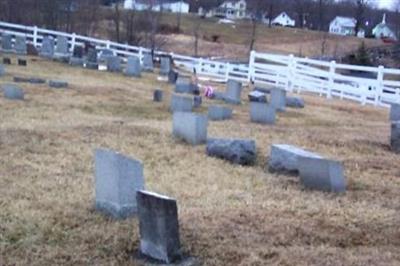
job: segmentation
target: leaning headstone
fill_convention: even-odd
[[[0,65],[0,77],[5,75],[5,69],[3,65],[1,63]]]
[[[278,111],[282,111],[281,112],[285,111],[286,101],[286,91],[282,89],[277,88],[273,88],[272,90],[271,88],[271,97],[270,102],[273,107]]]
[[[256,160],[256,146],[254,140],[236,139],[207,139],[207,155],[227,160],[234,164],[247,165],[253,165]]]
[[[298,174],[299,170],[299,160],[301,157],[322,158],[320,155],[302,149],[291,145],[281,144],[277,144],[271,146],[270,156],[268,164],[270,172],[279,172],[291,174]]]
[[[250,102],[250,118],[252,122],[264,124],[275,124],[276,118],[276,112],[274,107],[265,103],[254,102]]]
[[[128,58],[127,62],[127,66],[125,72],[125,73],[127,76],[140,77],[141,75],[141,69],[140,60],[139,58],[135,56],[132,56]]]
[[[248,94],[249,101],[252,102],[261,102],[266,103],[267,101],[267,97],[265,93],[254,90]]]
[[[213,105],[208,107],[208,117],[209,119],[214,121],[225,120],[232,118],[232,109],[227,107],[221,106],[217,106]]]
[[[45,36],[42,41],[42,45],[40,50],[39,55],[43,57],[52,58],[54,55],[54,38],[51,36]]]
[[[154,71],[154,66],[153,59],[151,54],[144,54],[143,57],[143,68],[142,66],[143,71],[152,72]]]
[[[10,84],[9,84],[2,85],[2,87],[4,96],[6,99],[15,100],[23,100],[24,98],[24,91],[20,88],[14,85]]]
[[[306,188],[311,189],[329,192],[345,192],[346,188],[346,183],[344,175],[344,171],[343,166],[340,162],[323,158],[307,157],[299,157],[299,165],[300,181]]]
[[[23,55],[27,54],[27,48],[26,37],[24,36],[16,36],[15,41],[14,50],[15,50],[17,54],[21,54]]]
[[[18,59],[18,65],[21,66],[27,66],[27,60],[19,58]]]
[[[171,98],[170,107],[170,111],[175,112],[177,111],[182,112],[190,112],[193,110],[194,106],[193,99],[190,97],[183,96],[174,94],[172,94]]]
[[[286,99],[286,105],[287,107],[296,108],[304,108],[305,104],[303,99],[299,97],[295,97],[287,96]]]
[[[1,48],[2,52],[12,52],[12,35],[4,33],[1,36]]]
[[[400,153],[400,121],[392,121],[391,124],[391,136],[390,140],[391,148],[394,152],[399,153]]]
[[[153,97],[153,101],[156,102],[162,102],[163,98],[163,91],[158,89],[154,91]]]
[[[228,103],[233,104],[240,104],[241,102],[241,97],[242,85],[240,82],[233,80],[228,80],[227,84],[227,88],[226,92],[224,96],[224,100]]]
[[[120,72],[121,70],[121,59],[117,56],[109,56],[106,61],[107,61],[107,71],[112,72]]]
[[[390,109],[390,121],[400,121],[400,104],[394,103],[392,103]]]
[[[54,58],[60,60],[68,62],[69,58],[69,53],[68,38],[64,36],[57,36],[57,40],[55,49]]]
[[[141,253],[149,257],[169,264],[181,258],[181,249],[179,231],[178,210],[176,200],[162,195],[147,191],[142,190],[137,192],[136,197],[138,212],[140,239],[140,249]]]
[[[104,149],[97,149],[95,152],[95,181],[96,209],[117,219],[122,219],[132,216],[137,213],[136,191],[144,189],[144,184],[143,167],[141,162],[125,156],[112,150]]]
[[[193,145],[197,145],[205,143],[207,139],[207,134],[208,120],[206,115],[193,113],[189,112],[174,112],[173,117],[173,135],[178,138],[183,140],[188,143]]]
[[[55,80],[50,80],[49,82],[49,86],[53,88],[68,88],[68,82]]]
[[[9,58],[3,58],[3,64],[7,65],[11,65],[11,59]]]
[[[171,84],[175,84],[177,82],[178,76],[178,72],[177,72],[173,70],[171,70],[168,74],[168,82]]]
[[[196,96],[198,95],[194,96],[193,100],[194,108],[197,108],[201,106],[202,102],[202,97],[200,96]]]
[[[171,59],[168,57],[161,57],[160,68],[160,75],[166,75],[164,76],[168,75],[172,68],[171,67]]]
[[[89,48],[87,55],[86,61],[85,64],[86,68],[93,69],[98,69],[98,61],[97,52],[95,48]]]

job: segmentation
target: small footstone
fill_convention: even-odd
[[[256,158],[256,146],[254,140],[232,139],[207,139],[207,155],[227,160],[234,164],[247,165],[254,165]]]
[[[22,83],[23,82],[28,83],[30,82],[30,78],[19,77],[15,76],[14,78],[13,76],[13,81],[18,83]]]
[[[4,84],[6,85],[2,85],[3,93],[5,98],[11,100],[23,100],[24,98],[24,91],[20,88],[14,85],[10,84]]]
[[[286,99],[286,105],[287,107],[296,108],[304,108],[305,104],[303,99],[299,97],[295,97],[287,96]]]
[[[254,102],[250,102],[250,118],[252,122],[264,124],[275,124],[276,118],[276,112],[274,107],[265,103]]]
[[[42,84],[46,83],[46,80],[41,78],[29,78],[29,83],[36,84]]]
[[[11,59],[9,58],[3,58],[3,64],[7,65],[11,65]]]
[[[68,88],[68,82],[62,81],[50,80],[49,82],[49,86],[53,88]]]
[[[163,98],[163,91],[161,90],[155,90],[153,96],[153,101],[156,102],[162,102]]]
[[[192,145],[197,145],[205,143],[207,139],[207,133],[208,121],[207,116],[200,114],[193,113],[189,112],[174,112],[173,117],[173,135],[178,138],[183,140],[188,143]]]
[[[193,110],[194,106],[193,99],[190,97],[173,94],[171,98],[170,109],[170,111],[175,112],[177,111],[182,112],[190,112]]]
[[[27,66],[27,61],[24,59],[18,59],[18,65],[21,66]]]
[[[266,94],[255,90],[251,92],[250,92],[248,96],[250,102],[260,102],[267,103],[267,98]]]
[[[391,124],[391,135],[390,139],[391,149],[396,153],[400,153],[400,121],[392,121]]]
[[[213,105],[208,107],[208,117],[210,120],[217,121],[231,119],[232,117],[232,109],[227,107],[221,106],[217,106]]]

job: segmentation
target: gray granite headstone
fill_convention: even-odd
[[[171,70],[172,70],[171,65],[171,59],[168,57],[161,57],[160,68],[160,75],[166,75],[164,76],[168,75]]]
[[[83,58],[75,57],[70,57],[69,60],[69,64],[72,66],[78,66],[80,67],[84,65],[84,60]]]
[[[264,124],[275,124],[276,118],[276,113],[275,108],[271,105],[264,103],[255,102],[251,102],[250,105],[250,118],[252,122]]]
[[[322,158],[320,155],[302,149],[291,145],[281,144],[276,144],[271,146],[270,156],[268,164],[270,172],[281,172],[291,174],[291,173],[296,174],[299,172],[299,158],[303,157]]]
[[[12,52],[12,35],[4,33],[1,36],[1,48],[3,52]]]
[[[93,69],[98,69],[98,57],[97,52],[95,48],[89,48],[87,55],[87,56],[85,64],[86,68]]]
[[[49,86],[53,88],[68,88],[68,82],[64,81],[52,80],[49,81]]]
[[[392,121],[391,124],[391,135],[390,140],[391,148],[394,152],[399,153],[400,153],[400,121]]]
[[[171,70],[168,74],[168,82],[171,84],[175,84],[178,78],[178,72],[174,71],[175,70]]]
[[[193,93],[193,91],[194,87],[189,78],[183,77],[179,77],[176,81],[175,88],[175,92],[178,93]]]
[[[299,157],[299,166],[300,180],[304,187],[310,189],[318,190],[328,192],[337,192],[335,193],[345,192],[346,188],[346,181],[344,175],[344,171],[343,166],[340,162],[323,158],[307,157]]]
[[[5,69],[3,65],[1,63],[0,65],[0,77],[5,75]]]
[[[130,57],[128,57],[127,64],[126,68],[125,73],[127,76],[140,77],[141,75],[141,69],[140,60],[138,57],[132,56]]]
[[[400,121],[400,104],[394,103],[392,103],[390,109],[390,121]]]
[[[5,98],[11,100],[24,100],[24,91],[20,88],[14,85],[10,84],[4,84],[3,86],[2,84],[3,93]]]
[[[54,55],[54,38],[51,36],[45,36],[42,41],[42,45],[40,49],[39,55],[43,57],[52,58]]]
[[[221,106],[217,106],[213,105],[208,107],[208,118],[211,120],[215,121],[231,119],[232,117],[232,109],[227,107]]]
[[[188,143],[193,145],[197,145],[205,143],[207,139],[207,134],[208,120],[206,115],[188,112],[174,112],[173,117],[173,135],[178,138],[183,140]]]
[[[207,139],[207,147],[206,151],[209,156],[220,158],[231,162],[231,163],[243,165],[251,165],[255,163],[256,159],[256,145],[254,140],[238,139]]]
[[[55,50],[54,56],[55,58],[64,59],[68,59],[69,57],[69,53],[68,38],[64,36],[57,36],[57,38]]]
[[[108,56],[106,62],[107,60],[107,71],[112,72],[120,72],[121,70],[121,59],[117,56]]]
[[[190,112],[193,110],[194,106],[193,98],[179,95],[173,94],[172,94],[171,98],[170,107],[170,111],[175,112],[175,111],[186,112]]]
[[[144,184],[143,167],[141,162],[125,156],[112,150],[104,149],[96,149],[95,154],[95,181],[96,209],[117,219],[123,219],[135,215],[137,211],[136,191],[144,189]]]
[[[141,253],[151,258],[167,263],[171,263],[182,258],[179,230],[178,211],[176,200],[162,195],[147,191],[142,190],[137,192],[136,198],[138,209],[138,213],[140,237],[140,249]]]
[[[282,89],[277,88],[273,88],[272,90],[271,88],[271,97],[270,102],[273,107],[278,111],[280,112],[284,112],[285,111],[286,103],[286,91]]]
[[[299,97],[286,96],[286,105],[287,107],[296,108],[304,108],[305,104],[303,99]]]
[[[153,59],[151,54],[144,54],[143,57],[143,68],[142,66],[143,71],[152,72],[154,71],[154,66]]]
[[[224,95],[224,99],[227,103],[234,104],[240,104],[241,102],[241,97],[242,85],[240,82],[233,80],[228,80],[227,84],[227,88],[225,93]]]
[[[16,35],[15,42],[14,48],[17,54],[21,54],[23,55],[27,54],[27,48],[26,37],[24,36],[17,36]]]
[[[153,97],[153,101],[156,102],[162,102],[163,98],[163,91],[158,89],[154,91]]]
[[[197,108],[201,106],[202,104],[202,97],[200,96],[196,96],[198,95],[194,96],[193,100],[193,104],[194,108]]]

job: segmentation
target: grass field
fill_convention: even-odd
[[[7,75],[0,78],[0,84],[12,82],[13,75],[60,79],[70,82],[70,88],[65,90],[50,89],[45,85],[20,85],[26,92],[25,102],[9,101],[0,96],[0,265],[143,265],[136,257],[138,246],[138,220],[114,221],[94,211],[93,149],[100,147],[111,148],[143,161],[147,189],[177,198],[178,203],[181,239],[185,252],[197,258],[203,265],[400,265],[400,156],[391,152],[388,144],[389,134],[388,111],[339,100],[327,100],[317,96],[305,95],[306,109],[291,109],[279,115],[276,126],[266,126],[249,123],[248,103],[243,92],[244,105],[235,107],[233,120],[222,122],[209,122],[209,136],[251,138],[256,140],[258,157],[257,164],[251,167],[234,166],[224,161],[205,156],[205,146],[192,147],[172,138],[172,120],[167,108],[172,86],[158,82],[155,74],[146,74],[140,79],[127,78],[121,75],[74,68],[36,58],[29,58],[27,68],[13,66],[7,67]],[[344,162],[349,191],[342,195],[335,195],[302,189],[298,178],[268,173],[265,169],[271,144],[286,143],[300,146]],[[161,104],[152,103],[152,93],[156,86],[166,90],[166,100]],[[202,113],[212,101],[205,100]]]

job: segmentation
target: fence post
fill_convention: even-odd
[[[226,63],[226,68],[225,77],[225,81],[226,83],[229,79],[230,68],[230,64],[228,63]],[[249,70],[250,72],[250,69]]]
[[[254,68],[255,58],[256,53],[253,49],[250,53],[249,63],[248,76],[248,82],[254,81],[255,79],[255,66]],[[227,67],[227,71],[229,70]],[[229,77],[229,73],[228,71],[228,75]]]
[[[331,99],[332,97],[332,89],[334,86],[334,79],[336,71],[336,60],[335,62],[334,60],[330,62],[329,71],[328,82],[327,95],[327,99]]]
[[[383,89],[384,83],[383,85],[384,71],[384,66],[380,65],[378,68],[377,79],[377,83],[375,99],[375,106],[378,106],[380,102],[381,97],[383,93]]]
[[[294,76],[297,63],[295,58],[293,54],[290,54],[289,56],[287,80],[287,90],[291,92],[293,91],[294,85]],[[300,92],[299,90],[298,92]]]
[[[138,56],[141,63],[143,62],[143,48],[141,47],[139,47]]]
[[[76,34],[74,33],[72,33],[71,48],[71,52],[73,52],[76,44]]]
[[[33,44],[36,48],[37,46],[38,34],[38,30],[37,26],[34,26],[33,31]]]
[[[106,48],[109,49],[110,49],[111,45],[111,41],[109,40],[107,40],[106,43]]]

